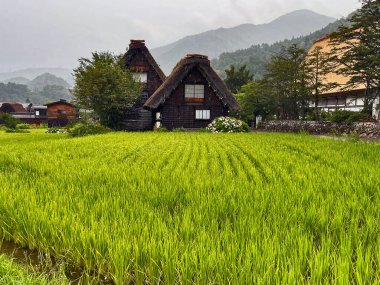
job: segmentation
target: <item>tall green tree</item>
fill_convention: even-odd
[[[272,93],[277,106],[276,116],[282,119],[298,119],[305,116],[305,112],[308,107],[308,99],[310,92],[308,85],[308,73],[305,58],[306,53],[304,49],[300,48],[295,45],[293,45],[288,48],[284,49],[281,53],[274,56],[268,66],[268,70],[264,77],[267,87],[268,92]]]
[[[265,80],[254,80],[245,85],[241,87],[240,93],[236,94],[236,97],[240,105],[239,116],[244,120],[248,122],[254,120],[256,116],[261,116],[265,118],[272,114],[274,114],[275,110],[275,101],[272,97],[272,94],[268,90]]]
[[[335,67],[336,72],[350,78],[345,88],[351,88],[364,83],[365,88],[364,101],[364,112],[371,113],[372,105],[376,99],[380,96],[380,7],[380,0],[361,0],[362,6],[351,18],[351,25],[347,27],[343,26],[335,33],[333,33],[331,38],[332,52],[330,58]]]
[[[310,89],[314,103],[314,115],[316,120],[321,120],[320,113],[318,106],[320,99],[321,94],[335,87],[337,83],[330,82],[327,80],[327,76],[331,71],[329,61],[329,57],[328,53],[324,52],[320,46],[318,46],[311,50],[310,50],[305,59],[305,67],[308,74],[307,78]]]
[[[230,68],[225,70],[226,74],[227,78],[226,76],[225,82],[230,91],[235,94],[239,92],[241,87],[253,80],[253,76],[248,69],[246,65],[241,66],[239,69],[236,69],[235,66],[231,65]]]
[[[135,81],[130,73],[124,69],[122,62],[122,55],[114,55],[108,52],[94,52],[91,59],[81,58],[79,61],[79,67],[74,70],[74,74],[76,83],[73,93],[77,102],[81,107],[92,110],[99,116],[101,124],[114,129],[119,129],[121,128],[126,109],[133,106],[141,92],[141,84]]]

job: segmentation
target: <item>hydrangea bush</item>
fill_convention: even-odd
[[[207,130],[210,132],[215,133],[235,133],[248,132],[249,130],[249,126],[244,122],[235,118],[229,117],[218,117],[211,123],[207,126]]]
[[[52,128],[50,128],[45,131],[45,133],[63,134],[69,133],[68,132],[66,128],[62,128],[54,127]]]

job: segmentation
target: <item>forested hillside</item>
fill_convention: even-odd
[[[189,53],[198,53],[208,55],[211,59],[216,58],[224,52],[232,52],[241,49],[247,48],[252,45],[265,43],[272,44],[278,41],[294,37],[303,36],[322,28],[336,20],[336,19],[322,15],[309,10],[297,10],[282,16],[269,23],[256,25],[248,23],[229,28],[221,28],[186,37],[168,45],[158,48],[152,49],[152,53],[163,70],[168,74],[170,73],[177,62],[185,55]]]
[[[258,79],[265,73],[267,64],[272,56],[279,53],[283,49],[295,44],[299,47],[307,49],[310,48],[313,42],[337,30],[340,25],[349,23],[348,21],[342,19],[330,24],[324,28],[309,35],[282,41],[269,45],[267,44],[255,45],[247,49],[244,49],[228,53],[223,53],[218,59],[212,60],[212,65],[222,77],[225,77],[225,70],[232,65],[239,66],[246,64],[250,72]]]
[[[67,88],[61,86],[53,85],[49,85],[45,86],[42,90],[38,91],[32,91],[25,85],[13,83],[9,82],[8,84],[0,83],[0,102],[30,102],[34,104],[45,104],[52,101],[56,101],[60,99],[71,99],[72,97],[70,93]]]

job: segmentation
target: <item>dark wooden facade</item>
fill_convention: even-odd
[[[225,107],[208,84],[207,80],[206,80],[195,66],[173,92],[171,96],[167,99],[165,103],[159,107],[156,111],[160,113],[162,125],[166,128],[170,130],[177,128],[195,129],[200,128],[205,128],[211,121],[217,117],[228,115],[228,107]],[[204,85],[204,100],[200,102],[192,102],[185,99],[185,84],[195,84]],[[195,114],[196,110],[210,110],[210,119],[206,120],[200,120],[195,118]]]
[[[78,112],[76,106],[66,101],[61,99],[60,101],[54,102],[47,104],[46,103],[47,108],[48,126],[49,127],[62,127],[68,125],[69,123],[78,119]]]
[[[227,116],[230,110],[235,110],[240,107],[221,79],[210,66],[210,62],[207,57],[199,55],[189,55],[181,60],[171,74],[164,83],[152,96],[146,103],[144,107],[155,112],[157,118],[164,127],[170,130],[177,128],[193,129],[204,128],[214,119],[221,116]],[[204,85],[204,98],[185,98],[185,85]],[[206,119],[196,118],[197,109],[199,111],[209,110],[210,117]]]
[[[164,74],[150,53],[143,40],[131,40],[128,50],[124,57],[125,61],[125,68],[134,74],[146,74],[147,78],[146,82],[142,82],[143,89],[141,95],[132,108],[126,110],[126,117],[124,123],[125,129],[132,131],[151,130],[153,127],[153,119],[152,112],[143,108],[144,103],[146,102],[161,85],[165,79],[165,75]]]

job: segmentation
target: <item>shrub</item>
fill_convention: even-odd
[[[160,128],[155,127],[154,130],[154,132],[168,132],[168,130],[164,127],[158,127]]]
[[[30,133],[30,131],[25,129],[20,129],[10,128],[6,128],[5,131],[7,133]]]
[[[360,112],[356,112],[344,110],[337,110],[332,113],[331,117],[331,121],[333,122],[340,123],[345,123],[349,124],[355,122],[362,122],[369,121],[372,117],[368,114]]]
[[[6,113],[0,113],[0,125],[4,125],[6,127],[10,129],[16,129],[16,126],[21,123],[21,121],[17,119]]]
[[[101,125],[97,123],[87,122],[82,122],[74,125],[75,126],[71,128],[70,127],[69,132],[72,137],[78,137],[92,135],[103,134],[111,132],[111,129],[108,128]]]
[[[29,129],[32,127],[28,124],[22,123],[21,124],[17,124],[16,129],[20,130],[22,129],[24,130]]]
[[[171,131],[174,132],[186,132],[186,129],[182,127],[180,128],[175,128]]]
[[[207,126],[207,130],[214,133],[235,133],[248,132],[249,128],[249,126],[244,122],[235,118],[229,117],[220,117],[218,118],[217,118],[211,123]]]

